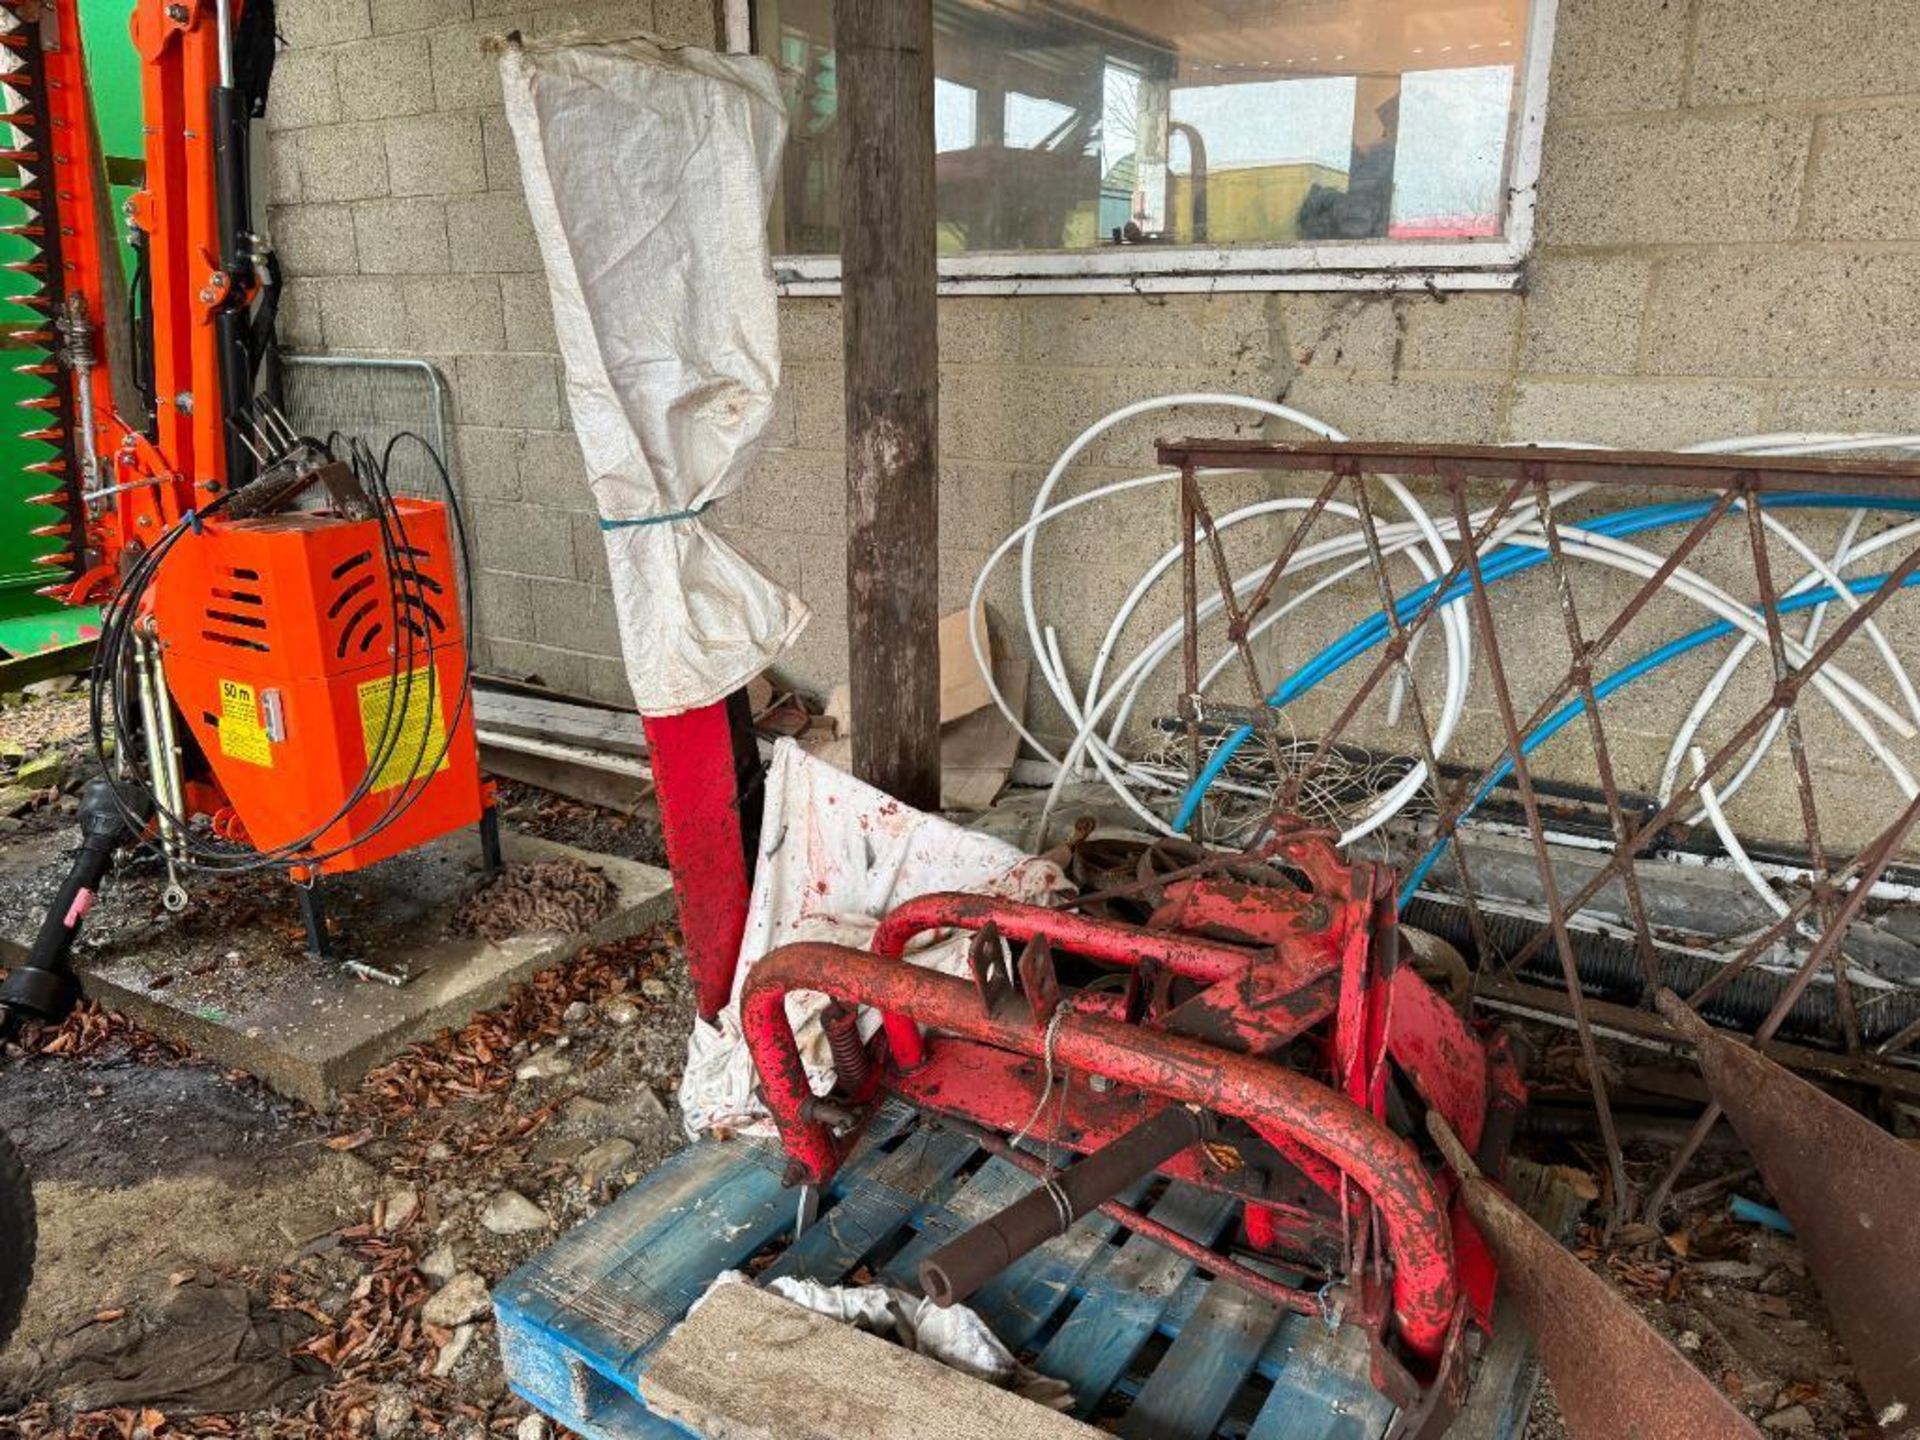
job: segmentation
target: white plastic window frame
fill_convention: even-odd
[[[1533,243],[1557,0],[1533,0],[1505,233],[1498,239],[1471,241],[1378,240],[1349,243],[1109,248],[1065,251],[993,252],[944,256],[939,263],[942,294],[1047,294],[1281,291],[1502,290],[1516,288]],[[840,293],[839,256],[776,256],[773,267],[782,295],[829,296]],[[734,54],[752,51],[752,0],[724,0],[725,42]]]

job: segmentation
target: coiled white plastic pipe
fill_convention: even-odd
[[[1332,441],[1347,438],[1332,426],[1282,404],[1226,394],[1182,393],[1124,406],[1084,430],[1052,465],[1026,520],[995,548],[976,579],[970,609],[969,640],[994,702],[1029,746],[1057,767],[1054,796],[1085,758],[1145,825],[1166,834],[1170,826],[1134,794],[1134,787],[1168,791],[1168,781],[1124,757],[1118,748],[1135,702],[1152,674],[1179,647],[1180,623],[1163,630],[1103,689],[1107,669],[1133,614],[1182,553],[1177,545],[1147,569],[1117,609],[1099,647],[1084,693],[1076,691],[1062,657],[1056,630],[1040,619],[1034,580],[1037,538],[1046,525],[1074,509],[1134,490],[1178,481],[1178,472],[1160,472],[1102,486],[1055,504],[1048,503],[1068,470],[1099,436],[1140,415],[1177,407],[1218,407],[1257,413]],[[995,684],[977,616],[991,574],[1015,545],[1021,549],[1021,606],[1040,677],[1076,731],[1065,756],[1056,756],[1032,733]],[[1881,740],[1863,708],[1905,739],[1915,732],[1906,718],[1846,672],[1829,664],[1813,683],[1906,792],[1913,793],[1914,779]],[[1437,524],[1398,481],[1385,481],[1410,520],[1378,528],[1382,553],[1407,557],[1426,582],[1453,562],[1448,543],[1461,543],[1450,520]],[[1920,435],[1780,433],[1712,442],[1691,448],[1701,453],[1814,454],[1888,448],[1920,448]],[[1358,533],[1300,548],[1288,572],[1349,561],[1260,617],[1252,633],[1261,634],[1308,598],[1371,566]],[[1443,753],[1459,722],[1471,668],[1471,635],[1456,599],[1441,608],[1449,677],[1439,725],[1435,727],[1436,754]],[[1700,576],[1681,570],[1667,586],[1742,630],[1739,659],[1744,660],[1767,632],[1754,612]],[[1562,530],[1575,538],[1566,553],[1646,577],[1658,569],[1659,557],[1609,537]],[[1421,765],[1375,802],[1344,838],[1350,842],[1388,820],[1418,793],[1427,779]],[[1778,517],[1763,514],[1763,521],[1814,568],[1794,588],[1835,582],[1842,564],[1826,564]],[[1676,737],[1675,754],[1682,756],[1738,666],[1731,656]],[[1920,720],[1920,696],[1879,627],[1865,626],[1911,715]],[[1512,516],[1483,547],[1545,542],[1532,515]],[[1305,500],[1287,498],[1251,505],[1215,523],[1223,531],[1248,520],[1307,507]],[[1742,773],[1715,795],[1723,803],[1750,775],[1779,731],[1775,722],[1749,756]],[[1787,648],[1796,664],[1808,658],[1817,626]],[[1203,692],[1235,658],[1228,650],[1203,675]],[[1234,582],[1237,595],[1249,594],[1266,571],[1264,566]],[[1201,602],[1202,620],[1218,614],[1224,603],[1216,593]],[[1327,513],[1358,523],[1352,506],[1329,504]],[[1552,498],[1557,505],[1589,487],[1567,487]],[[1847,604],[1859,602],[1839,586]],[[1471,520],[1477,531],[1487,511]]]

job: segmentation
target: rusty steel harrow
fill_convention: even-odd
[[[1904,669],[1877,618],[1920,574],[1920,467],[1852,461],[1511,448],[1189,441],[1161,445],[1160,460],[1180,473],[1184,545],[1182,737],[1192,780],[1178,822],[1204,829],[1210,817],[1198,798],[1244,742],[1262,758],[1279,808],[1296,810],[1363,751],[1380,760],[1368,703],[1390,688],[1401,742],[1392,777],[1418,794],[1385,823],[1348,829],[1404,864],[1403,920],[1445,931],[1470,957],[1481,998],[1564,1015],[1577,1029],[1592,1077],[1594,1019],[1647,1036],[1667,1033],[1650,1009],[1660,986],[1682,987],[1693,1010],[1765,1042],[1795,1021],[1790,1057],[1830,1076],[1874,1080],[1913,1095],[1917,1076],[1890,1066],[1920,1037],[1915,992],[1874,973],[1854,957],[1877,938],[1863,923],[1906,887],[1899,861],[1920,807],[1898,740],[1913,736]],[[1302,697],[1298,668],[1273,682],[1262,644],[1295,559],[1324,533],[1330,512],[1351,519],[1366,542],[1355,582],[1371,601],[1374,644],[1347,646],[1339,665],[1354,677],[1342,697]],[[1689,726],[1686,762],[1643,790],[1622,781],[1622,749],[1642,748],[1659,667],[1716,649],[1764,664],[1765,684],[1747,683],[1738,712]],[[1323,475],[1270,561],[1239,577],[1206,496],[1208,477],[1227,472]],[[1730,878],[1729,860],[1766,887],[1764,921],[1706,946],[1675,944],[1654,858]],[[1770,763],[1783,775],[1770,816],[1791,816],[1794,834],[1767,844],[1769,880],[1726,820],[1727,801]],[[1482,707],[1477,748],[1462,743],[1427,659],[1449,623],[1471,643],[1470,681]],[[1386,514],[1417,485],[1436,522],[1417,589],[1389,549]],[[1223,728],[1206,682],[1232,669],[1244,677],[1251,702],[1238,729]],[[1621,1150],[1603,1087],[1593,1093],[1621,1214],[1631,1208]],[[1809,515],[1842,522],[1839,546],[1823,556],[1779,519]],[[1531,878],[1524,898],[1477,872],[1516,858]],[[1676,635],[1676,586],[1715,623]],[[1901,694],[1888,701],[1857,678],[1883,660]],[[1202,637],[1217,615],[1228,655],[1204,671]],[[1874,804],[1862,805],[1864,759],[1886,766]],[[1845,810],[1851,854],[1836,849],[1824,810]],[[1649,1201],[1657,1206],[1704,1133],[1703,1125]],[[1383,810],[1378,793],[1361,793],[1337,821]],[[1511,604],[1512,575],[1536,571],[1525,606]],[[1647,551],[1625,537],[1671,531],[1665,550]],[[1824,1034],[1805,1022],[1808,1011],[1832,1016]],[[1563,731],[1571,738],[1557,759],[1546,742]],[[1506,841],[1507,853],[1475,843],[1483,833]],[[1596,585],[1592,558],[1613,561]],[[1720,677],[1723,712],[1735,692]],[[1218,585],[1202,603],[1203,574]],[[1790,562],[1796,583],[1775,579]]]

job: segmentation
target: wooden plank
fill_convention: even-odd
[[[853,773],[921,811],[937,811],[940,800],[940,696],[938,647],[937,260],[933,116],[934,31],[931,0],[834,0],[839,99],[842,284],[847,428],[846,465],[847,602]]]
[[[720,1286],[658,1351],[642,1385],[648,1406],[702,1434],[737,1440],[1066,1440],[1101,1440],[1101,1432],[929,1358],[794,1304],[753,1285]]]
[[[1037,1371],[1068,1383],[1076,1398],[1076,1413],[1089,1414],[1126,1371],[1141,1348],[1154,1333],[1180,1285],[1195,1269],[1192,1263],[1142,1236],[1133,1235],[1088,1277],[1088,1290],[1033,1364]],[[1231,1197],[1174,1184],[1151,1210],[1154,1217],[1193,1239],[1212,1244],[1237,1212],[1239,1202]]]
[[[909,1104],[896,1098],[886,1098],[868,1121],[857,1145],[850,1165],[868,1152],[923,1124],[924,1120],[919,1111]],[[845,1182],[848,1172],[844,1171],[838,1179]]]
[[[644,758],[648,753],[640,717],[636,712],[600,708],[555,697],[550,698],[502,691],[476,685],[474,692],[475,723],[481,728],[597,749],[616,754]]]
[[[571,1388],[564,1399],[532,1390],[515,1378],[517,1372],[515,1346],[527,1338],[503,1325],[499,1332],[502,1362],[508,1376],[508,1388],[528,1404],[551,1417],[585,1440],[700,1440],[678,1424],[652,1414],[641,1400],[617,1389],[579,1361],[574,1362]]]
[[[692,1303],[720,1270],[735,1267],[792,1221],[793,1202],[776,1169],[758,1164],[739,1165],[732,1156],[697,1146],[660,1192],[627,1205],[637,1186],[596,1219],[612,1220],[576,1229],[518,1273],[511,1298],[521,1323],[541,1329],[551,1340],[593,1360],[604,1375],[630,1387],[634,1362]]]
[[[973,1141],[948,1130],[926,1127],[916,1132],[862,1176],[853,1188],[780,1256],[763,1278],[797,1277],[829,1284],[843,1283],[848,1272],[868,1253],[929,1206],[935,1187],[958,1171],[979,1149]]]
[[[921,1261],[952,1239],[1033,1189],[1036,1183],[1032,1177],[1003,1160],[994,1157],[985,1163],[962,1187],[942,1203],[929,1208],[919,1222],[917,1235],[888,1262],[880,1273],[881,1283],[918,1291],[918,1268]]]
[[[613,773],[582,758],[591,752],[570,754],[527,753],[522,737],[494,737],[482,731],[478,736],[482,768],[487,774],[532,785],[583,802],[632,816],[653,796],[650,774]]]
[[[1257,1368],[1277,1378],[1250,1431],[1247,1440],[1382,1440],[1396,1410],[1372,1385],[1366,1337],[1355,1327],[1330,1331],[1320,1319],[1296,1315],[1284,1315]]]
[[[1183,1326],[1130,1408],[1120,1433],[1124,1440],[1204,1440],[1213,1435],[1283,1318],[1279,1307],[1236,1286],[1213,1280],[1196,1310]]]

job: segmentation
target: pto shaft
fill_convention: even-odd
[[[1151,1174],[1187,1148],[1212,1136],[1213,1122],[1206,1112],[1172,1103],[1147,1120],[948,1243],[921,1264],[919,1277],[923,1293],[942,1308],[963,1300],[1024,1255],[1049,1240],[1065,1233],[1077,1220]]]

